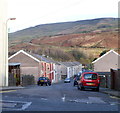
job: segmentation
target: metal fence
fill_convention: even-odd
[[[96,72],[99,74],[100,80],[100,87],[109,88],[111,87],[111,73],[109,72]]]

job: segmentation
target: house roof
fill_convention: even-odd
[[[48,62],[46,63],[51,63],[60,64],[58,62],[53,60],[54,59],[44,57],[44,56],[32,53],[23,51],[24,50],[21,50],[19,51],[13,55],[8,58],[8,60],[14,57],[20,53],[22,53],[28,56],[34,60],[38,62],[43,61]]]
[[[21,50],[17,52],[8,58],[8,60],[9,60],[14,57],[20,53],[22,53],[26,55],[34,60],[38,62],[40,62],[40,60],[34,57],[28,53],[22,50]]]
[[[112,52],[117,55],[120,56],[118,53],[113,50],[111,50],[109,51],[100,57],[98,58],[94,61],[91,63],[95,63],[107,55]]]
[[[54,63],[54,60],[53,60],[49,58],[47,58],[41,55],[36,54],[32,54],[33,56],[41,60],[42,61],[44,61],[48,63]]]
[[[80,65],[80,63],[78,62],[59,62],[62,64],[68,67],[70,67]]]

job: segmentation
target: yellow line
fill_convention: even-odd
[[[9,90],[7,91],[0,91],[0,93],[5,93],[15,91],[17,90]]]
[[[120,99],[119,97],[114,96],[110,96],[110,98],[119,99]]]

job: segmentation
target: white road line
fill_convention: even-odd
[[[4,100],[0,100],[0,102],[4,102],[2,103],[7,102],[5,103],[9,102],[14,103],[19,103],[23,104],[21,108],[12,108],[10,109],[12,110],[24,110],[29,107],[32,103],[33,102],[29,102],[19,101],[12,101]],[[9,109],[11,108],[3,108],[1,109]]]
[[[23,105],[21,109],[22,110],[24,110],[29,107],[32,103],[33,102],[25,102],[27,103]]]

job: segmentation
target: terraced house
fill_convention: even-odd
[[[62,66],[61,67],[61,78],[63,79],[67,77],[68,78],[73,77],[73,76],[81,71],[82,71],[82,64],[78,62],[60,62]]]
[[[71,77],[75,74],[82,70],[82,64],[81,64],[78,62],[58,62],[53,60],[52,58],[48,57],[47,58],[43,56],[36,54],[31,53],[23,51],[24,50],[21,50],[19,51],[13,55],[9,57],[9,63],[20,63],[20,69],[21,75],[20,79],[23,75],[33,75],[35,79],[35,83],[37,83],[38,78],[42,76],[47,77],[53,82],[51,83],[55,83],[58,82],[67,77]]]
[[[35,83],[37,83],[37,81],[40,76],[44,76],[49,77],[54,83],[54,77],[53,73],[54,75],[53,67],[53,63],[46,62],[45,58],[44,57],[39,55],[26,52],[22,50],[19,51],[13,55],[9,57],[9,63],[20,63],[21,65],[21,69],[20,67],[21,71],[21,78],[23,74],[24,75],[33,75],[35,79]]]

